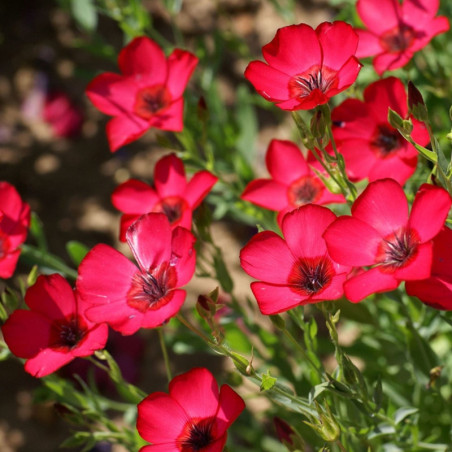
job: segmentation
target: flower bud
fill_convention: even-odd
[[[408,83],[408,102],[409,110],[413,117],[420,121],[424,122],[428,120],[428,114],[426,106],[421,93],[410,80]]]
[[[319,405],[317,401],[315,401],[316,406],[319,417],[315,418],[311,417],[312,423],[304,421],[308,425],[320,435],[325,441],[330,442],[334,442],[339,438],[341,430],[330,409],[327,403],[324,408]]]
[[[278,417],[274,417],[273,421],[278,439],[286,446],[289,451],[293,452],[297,451],[301,452],[305,450],[304,445],[304,441],[300,436],[287,422],[282,419]]]

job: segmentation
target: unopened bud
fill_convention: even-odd
[[[388,121],[392,126],[398,130],[403,129],[403,118],[396,112],[390,108],[388,110]]]
[[[317,401],[315,402],[319,418],[311,418],[312,422],[304,422],[316,431],[325,441],[330,442],[335,442],[339,438],[341,430],[330,409],[327,403],[324,408],[319,405]]]
[[[413,117],[420,121],[424,122],[428,120],[428,114],[426,106],[421,93],[410,80],[408,83],[408,102],[409,110]]]
[[[299,451],[301,452],[305,450],[304,446],[304,442],[300,435],[285,421],[278,417],[274,417],[273,421],[278,439],[286,446],[288,450],[292,452]]]

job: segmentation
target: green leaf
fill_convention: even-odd
[[[271,376],[270,375],[270,371],[267,371],[267,373],[262,375],[262,381],[260,387],[260,391],[266,391],[271,389],[276,383],[277,379]]]
[[[368,439],[372,439],[377,438],[384,436],[391,435],[395,434],[396,432],[395,428],[392,425],[383,423],[377,426],[374,430],[369,433],[368,438]]]
[[[30,233],[36,241],[38,248],[42,251],[47,251],[47,246],[46,239],[44,234],[43,225],[40,219],[36,213],[32,212],[31,216],[30,229]]]
[[[70,241],[66,243],[66,250],[73,263],[78,267],[83,259],[85,257],[89,250],[90,249],[80,242],[76,241]]]
[[[77,24],[87,31],[93,32],[97,25],[97,14],[95,6],[93,0],[71,0],[71,10],[75,20],[76,20]]]
[[[214,266],[216,274],[216,277],[220,284],[223,290],[227,293],[231,293],[233,289],[233,282],[231,276],[230,276],[225,264],[220,250],[214,255]]]
[[[418,408],[410,407],[405,407],[397,410],[394,414],[394,420],[396,424],[398,424],[404,420],[406,418],[418,412],[419,410]]]

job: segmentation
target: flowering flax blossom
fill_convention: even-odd
[[[273,139],[270,144],[266,154],[266,165],[272,179],[257,179],[250,182],[242,193],[241,198],[259,206],[278,212],[278,221],[280,225],[285,214],[303,205],[311,203],[322,205],[332,203],[345,203],[343,195],[333,194],[328,191],[323,183],[310,167],[300,149],[293,142]]]
[[[354,83],[362,66],[355,55],[358,44],[358,37],[351,26],[340,20],[332,23],[326,22],[319,25],[315,30],[307,24],[292,25],[278,29],[275,38],[261,49],[266,63],[259,61],[252,61],[248,66],[245,72],[245,76],[253,85],[258,93],[284,110],[312,109],[318,105],[325,104],[330,98],[346,89]]]
[[[199,205],[217,181],[217,177],[205,170],[195,173],[189,182],[187,182],[183,163],[176,155],[170,154],[159,160],[154,169],[154,177],[155,189],[141,181],[135,179],[131,179],[120,185],[115,189],[111,197],[113,205],[124,214],[121,218],[120,231],[120,240],[125,241],[126,232],[130,225],[142,215],[149,212],[162,212],[167,216],[172,227],[181,226],[191,230],[192,213]]]
[[[138,37],[131,41],[119,54],[118,63],[122,75],[109,72],[101,74],[92,80],[86,89],[86,94],[91,101],[102,113],[115,117],[108,122],[106,129],[111,151],[115,151],[122,146],[135,140],[145,133],[149,128],[154,127],[162,130],[179,131],[183,130],[183,92],[198,61],[197,57],[187,51],[175,49],[167,59],[161,48],[153,41],[146,37]]]
[[[451,206],[451,198],[444,189],[426,184],[421,186],[415,197],[410,215],[408,211],[408,203],[402,187],[393,179],[384,179],[370,183],[354,203],[351,210],[351,216],[341,216],[331,224],[323,235],[330,255],[336,262],[356,267],[371,267],[346,280],[344,287],[345,296],[352,302],[359,302],[370,294],[388,291],[396,289],[401,281],[410,281],[430,278],[432,264],[433,238],[440,232]]]
[[[370,84],[364,91],[364,101],[356,99],[347,99],[332,111],[333,133],[339,149],[345,160],[347,174],[352,181],[358,181],[367,178],[370,182],[389,177],[402,184],[416,171],[418,153],[414,146],[404,139],[397,130],[388,123],[388,107],[405,119],[409,117],[405,87],[401,81],[393,76]],[[429,136],[425,125],[411,117],[413,125],[412,137],[418,144],[425,146],[429,141]]]
[[[20,246],[26,239],[30,222],[30,208],[28,204],[22,200],[14,186],[4,181],[0,181],[0,278],[8,278],[12,276],[15,270],[20,253]]]
[[[358,58],[374,56],[373,65],[379,75],[388,70],[394,70],[407,64],[416,52],[425,47],[434,36],[449,30],[449,20],[443,16],[436,16],[439,8],[439,0],[404,0],[401,5],[399,0],[357,0],[357,12],[367,29],[357,29],[359,40],[357,54]]]
[[[144,439],[152,444],[141,448],[139,452],[222,452],[227,439],[227,430],[245,408],[244,401],[231,387],[225,384],[218,391],[218,385],[211,373],[206,368],[195,368],[183,374],[177,376],[169,383],[169,394],[162,392],[156,392],[151,394],[138,404],[137,430]]]
[[[452,255],[451,251],[452,247],[452,230],[445,226],[433,240],[433,258],[430,278],[422,280],[412,281],[407,281],[405,287],[408,295],[417,297],[426,304],[437,309],[446,310],[452,310]]]
[[[257,300],[261,312],[267,315],[280,313],[301,305],[340,298],[343,294],[343,285],[350,269],[347,265],[338,264],[331,259],[322,236],[326,228],[336,219],[336,215],[327,208],[309,203],[285,215],[282,224],[284,239],[272,231],[266,231],[256,234],[240,252],[241,267],[251,276],[260,280],[251,284],[251,288]]]
[[[72,289],[68,282],[60,274],[40,275],[35,284],[28,289],[25,296],[25,301],[30,310],[15,310],[2,327],[2,331],[5,341],[13,354],[26,359],[25,370],[35,377],[43,377],[54,372],[77,357],[89,356],[97,350],[104,348],[108,335],[108,328],[106,324],[99,324],[91,322],[84,314],[85,306],[78,293]]]
[[[115,330],[125,335],[134,334],[139,328],[151,328],[159,326],[177,314],[185,299],[186,291],[178,288],[188,283],[194,273],[196,257],[194,246],[195,238],[187,229],[180,227],[172,229],[166,216],[161,213],[150,213],[143,216],[130,227],[126,234],[128,244],[138,264],[138,267],[122,254],[109,246],[101,244],[94,247],[80,264],[77,288],[84,301],[91,306],[86,309],[87,318],[95,322],[104,321]]]

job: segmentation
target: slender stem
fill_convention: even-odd
[[[342,452],[347,452],[347,451],[343,445],[342,444],[340,440],[338,440],[340,439],[336,440],[336,444],[339,448],[341,451]]]
[[[161,348],[165,364],[166,374],[167,374],[168,382],[172,381],[172,376],[169,358],[164,338],[162,327],[158,327],[160,328],[157,328]]]
[[[215,345],[216,346],[218,344],[214,344],[208,336],[194,326],[187,320],[183,317],[181,313],[178,313],[176,317],[180,322],[190,330],[197,335],[204,341],[209,344]]]
[[[106,366],[97,360],[92,356],[87,356],[85,358],[100,369],[104,371],[108,374],[110,373],[110,370],[108,366]]]

